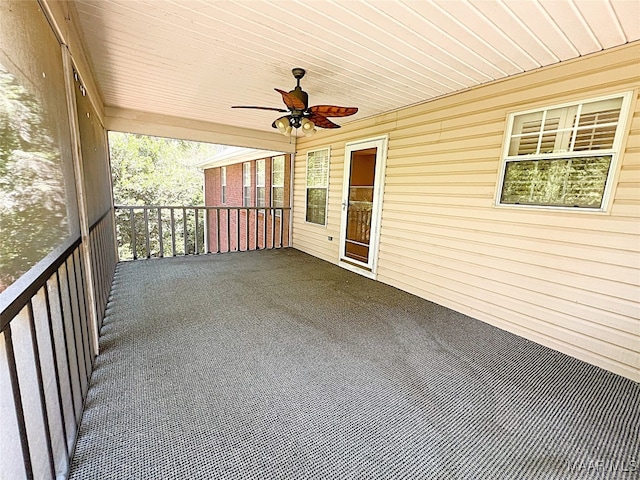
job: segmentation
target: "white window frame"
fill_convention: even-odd
[[[255,188],[256,194],[256,207],[262,208],[266,207],[266,163],[265,159],[260,159],[255,161],[256,167],[256,184]],[[264,200],[262,205],[259,204],[259,190],[262,187],[264,195]],[[264,209],[259,211],[264,212]]]
[[[226,204],[227,198],[227,186],[226,179],[227,181],[226,170],[226,166],[222,166],[224,167],[221,167],[221,202],[223,205]]]
[[[245,207],[251,207],[251,162],[243,162],[243,180],[242,199],[243,197],[242,206]],[[248,191],[248,196],[246,195]]]
[[[285,155],[280,155],[271,158],[271,195],[270,200],[271,208],[273,209],[276,216],[281,216],[283,210],[275,210],[277,208],[281,208],[274,205],[274,189],[278,188],[282,188],[283,194],[283,203],[282,207],[284,207],[285,202],[284,197],[285,177],[286,167],[285,163],[286,161]],[[282,160],[282,184],[277,184],[274,180],[275,169],[274,166],[276,160]]]
[[[622,143],[627,129],[633,92],[625,92],[606,96],[592,98],[528,110],[510,113],[507,118],[507,127],[504,138],[499,175],[494,198],[494,206],[502,208],[533,209],[555,210],[591,213],[602,213],[608,211],[610,204],[622,147]],[[563,159],[569,156],[573,158],[584,158],[611,155],[611,159],[601,203],[599,208],[567,206],[502,203],[501,199],[502,195],[507,165],[509,162],[520,161],[543,160]],[[514,125],[514,119],[519,116],[542,112],[544,117],[547,111],[570,107],[577,107],[581,109],[582,105],[596,102],[622,98],[622,103],[614,140],[611,149],[565,152],[544,153],[525,155],[509,155]]]
[[[307,151],[305,165],[305,223],[309,225],[313,225],[321,227],[326,227],[328,222],[328,212],[329,190],[330,164],[331,156],[330,147],[319,149]],[[307,221],[308,197],[308,192],[309,188],[326,188],[325,203],[325,214],[324,223],[322,224]],[[309,186],[308,182],[309,164],[309,155],[313,153],[313,154],[326,151],[327,172],[326,185],[322,186]]]

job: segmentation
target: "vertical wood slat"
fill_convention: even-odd
[[[199,254],[199,210],[198,208],[194,208],[194,214],[195,224],[194,237],[195,235],[194,242],[194,254]]]
[[[187,224],[187,219],[186,208],[182,207],[183,219],[183,233],[184,251],[184,255],[188,255],[188,245]]]
[[[230,214],[231,210],[232,209],[228,208],[226,209],[227,225],[227,252],[231,252],[230,237],[230,224],[231,216],[230,218],[231,212]]]
[[[279,234],[280,238],[279,245],[280,248],[283,248],[284,244],[283,242],[284,226],[284,213],[283,209],[279,209],[280,213],[280,225]]]
[[[157,211],[158,227],[159,250],[159,256],[160,258],[164,257],[163,235],[162,222],[161,207],[158,207]]]
[[[73,414],[74,428],[77,428],[78,425],[76,401],[74,387],[71,364],[71,357],[69,353],[69,339],[66,326],[64,310],[64,304],[62,296],[62,286],[60,280],[59,270],[55,273],[58,290],[58,298],[61,320],[61,328],[65,350],[65,357],[67,368],[70,395],[71,399]]]
[[[24,413],[18,375],[15,360],[15,355],[13,347],[11,327],[10,324],[4,331],[5,349],[11,385],[17,424],[26,478],[30,480],[34,478],[30,450],[26,428]]]
[[[240,251],[240,225],[241,221],[240,214],[240,208],[235,208],[236,214],[236,251]]]
[[[148,209],[147,207],[143,207],[144,228],[146,252],[147,259],[151,257],[150,245],[150,241],[149,220]]]
[[[81,372],[80,352],[78,346],[78,341],[72,296],[70,279],[69,274],[68,260],[64,262],[65,268],[65,273],[67,285],[67,289],[69,304],[69,317],[71,324],[73,335],[73,342],[77,371],[77,375],[79,390],[80,401],[78,406],[81,408],[84,394],[83,376]],[[76,420],[79,421],[82,413],[81,409],[80,411],[74,412],[76,416]],[[80,343],[81,347],[82,343]]]
[[[247,208],[245,211],[245,251],[249,251],[250,250],[249,239],[249,224],[250,210]]]
[[[132,250],[133,258],[135,261],[137,259],[137,255],[136,234],[135,224],[134,209],[129,207],[131,226],[131,246]]]
[[[267,219],[266,210],[265,213],[263,215],[263,248],[266,249],[268,248],[267,243]]]
[[[220,253],[221,252],[220,241],[221,236],[220,235],[220,210],[216,208],[216,253]]]
[[[258,235],[258,229],[259,231],[258,222],[258,212],[254,210],[254,246],[255,250],[259,250]]]
[[[47,409],[42,372],[42,363],[40,357],[40,351],[38,343],[33,308],[33,303],[30,299],[27,306],[29,328],[33,357],[35,362],[36,378],[38,390],[40,409],[45,437],[45,442],[49,467],[51,478],[55,478],[55,463],[53,453],[51,431]]]
[[[80,291],[78,283],[78,270],[76,266],[75,257],[76,250],[74,251],[71,256],[73,271],[74,284],[76,295],[75,294],[78,316],[77,316],[79,331],[80,329],[80,340],[82,349],[82,353],[84,372],[85,387],[83,387],[83,400],[84,398],[84,392],[88,387],[88,373],[91,367],[90,356],[87,345],[89,342],[88,335],[89,337],[86,320],[83,316],[86,312],[83,313],[80,302]]]
[[[52,354],[52,361],[54,373],[59,412],[65,455],[67,459],[69,456],[69,449],[67,441],[66,418],[64,410],[60,377],[60,373],[58,363],[58,357],[53,328],[53,321],[51,311],[50,297],[49,293],[48,284],[45,283],[44,290],[49,340],[51,344]]]
[[[170,218],[171,238],[172,250],[172,254],[175,258],[176,254],[176,249],[175,228],[175,218],[174,209],[172,206],[170,209]]]
[[[271,225],[271,248],[275,248],[275,211],[273,208],[271,211],[270,209]]]

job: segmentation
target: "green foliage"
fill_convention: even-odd
[[[194,206],[203,205],[203,174],[193,165],[219,152],[220,146],[174,139],[110,132],[109,139],[115,205],[138,206],[161,205],[170,206]],[[161,213],[161,228],[158,221],[157,209],[148,210],[147,222],[141,210],[135,210],[134,215],[135,235],[135,249],[138,257],[158,256],[160,248],[159,231],[162,230],[163,246],[163,255],[171,255],[172,239],[176,243],[178,255],[184,253],[185,234],[187,238],[187,252],[193,252],[195,247],[195,218],[193,213],[187,217],[187,226],[185,232],[181,209],[175,212],[174,219],[176,238],[171,238],[171,226],[169,210],[164,209]],[[117,210],[118,244],[121,259],[132,258],[132,233],[130,212],[126,210]],[[146,248],[145,231],[149,232],[149,252]],[[200,237],[203,229],[202,219],[200,219],[199,230]]]
[[[56,132],[55,119],[50,117],[50,112],[44,111],[38,99],[19,84],[15,77],[0,65],[0,292],[7,287],[49,253],[69,235],[69,230],[65,198],[66,194],[60,150],[52,132]]]

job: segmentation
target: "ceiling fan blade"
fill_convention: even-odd
[[[275,90],[282,95],[283,101],[287,107],[291,110],[305,110],[306,106],[303,101],[287,92],[276,88]]]
[[[343,117],[353,115],[358,112],[358,108],[354,107],[345,107],[330,105],[318,105],[308,108],[313,113],[319,114],[325,117]]]
[[[256,109],[273,111],[282,112],[286,113],[288,110],[283,109],[274,107],[270,107],[252,106],[233,106],[230,108],[235,108]]]
[[[322,115],[317,113],[313,113],[308,117],[317,127],[326,128],[340,128],[340,125],[335,124],[330,120]]]

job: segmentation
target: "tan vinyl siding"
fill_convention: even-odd
[[[514,77],[426,103],[348,124],[336,132],[323,131],[311,138],[299,140],[295,166],[293,246],[336,264],[338,260],[342,182],[345,142],[389,134],[389,146],[385,179],[377,279],[640,382],[640,103],[637,98],[640,88],[640,43],[630,45]],[[606,213],[494,206],[508,114],[630,91],[634,91],[631,115],[621,155],[613,175],[612,200]],[[331,147],[328,224],[326,228],[304,223],[304,164],[307,150]]]

